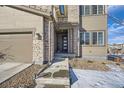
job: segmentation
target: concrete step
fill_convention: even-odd
[[[61,53],[56,53],[55,56],[55,58],[66,58],[75,57],[75,54],[71,54]]]
[[[67,86],[68,85],[69,87],[69,82],[70,82],[68,78],[55,78],[57,79],[51,78],[40,78],[36,79],[37,86],[38,85],[50,84],[57,85],[66,85]]]

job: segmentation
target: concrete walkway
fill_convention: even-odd
[[[8,79],[14,75],[18,73],[24,69],[30,66],[32,64],[21,63],[7,62],[9,63],[5,62],[7,63],[0,64],[0,83],[1,83]]]
[[[66,87],[70,87],[69,74],[69,70],[68,59],[66,58],[56,58],[53,64],[49,67],[43,72],[42,72],[36,80],[37,86],[36,84],[36,88],[44,88],[42,87],[47,88],[55,88],[59,87],[60,88],[64,87],[62,88]]]

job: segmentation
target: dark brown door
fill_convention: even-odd
[[[63,35],[62,38],[62,52],[63,52],[67,53],[68,51],[68,39],[67,35]]]

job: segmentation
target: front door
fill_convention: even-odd
[[[67,35],[63,35],[62,38],[62,51],[66,53],[68,52],[68,39]]]

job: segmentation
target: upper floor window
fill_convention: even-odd
[[[87,5],[85,7],[85,15],[89,15],[90,13],[90,7],[91,6]]]
[[[98,14],[103,14],[103,5],[98,5]]]
[[[59,5],[60,14],[63,15],[64,15],[65,11],[64,9],[64,5]]]
[[[80,14],[85,16],[86,15],[97,15],[105,13],[103,12],[104,10],[104,6],[102,5],[84,5],[80,6]]]
[[[97,5],[92,5],[92,14],[97,14]]]

